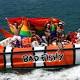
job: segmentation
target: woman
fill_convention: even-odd
[[[39,45],[41,42],[42,41],[40,37],[37,35],[35,30],[32,30],[31,33],[31,37],[32,47],[34,47],[39,46]]]

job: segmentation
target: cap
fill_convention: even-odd
[[[59,22],[59,24],[63,24],[63,22]]]

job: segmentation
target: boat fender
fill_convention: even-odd
[[[80,48],[80,44],[75,44],[75,64],[80,64],[80,49],[76,49],[79,48]]]

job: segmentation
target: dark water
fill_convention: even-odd
[[[6,22],[4,20],[5,17],[17,17],[21,16],[34,17],[55,17],[59,18],[65,22],[65,30],[66,32],[71,31],[73,31],[79,28],[80,26],[80,0],[0,0],[0,24],[4,26],[2,27],[8,30],[9,29],[6,25]]]

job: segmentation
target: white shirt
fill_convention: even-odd
[[[11,40],[14,41],[17,39],[17,40],[21,41],[21,37],[19,36],[14,35]]]
[[[80,39],[80,32],[77,33],[77,38]]]

